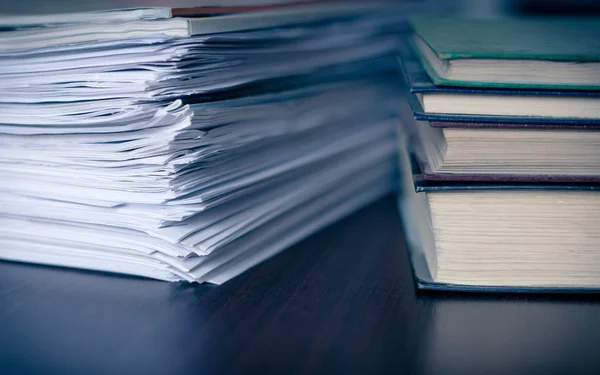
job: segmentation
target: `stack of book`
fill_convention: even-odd
[[[42,16],[0,17],[0,259],[123,273],[164,280],[222,283],[323,227],[391,191],[395,172],[395,131],[398,91],[389,75],[397,69],[395,57],[400,33],[406,26],[401,21],[414,5],[391,6],[379,4],[287,2],[285,6],[181,9],[153,8]]]
[[[556,20],[523,19],[475,20],[445,17],[432,17],[413,21],[413,34],[400,55],[407,90],[402,110],[404,130],[400,137],[403,184],[400,202],[417,282],[420,288],[489,291],[598,291],[600,287],[600,95],[600,19]]]

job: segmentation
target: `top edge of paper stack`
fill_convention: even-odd
[[[79,43],[150,37],[179,38],[192,36],[266,29],[363,16],[373,12],[390,10],[390,2],[383,1],[365,2],[313,1],[302,1],[271,4],[240,6],[207,6],[183,8],[129,8],[73,13],[64,13],[36,15],[0,15],[0,30],[4,31],[0,40],[0,52],[18,51]],[[408,7],[403,6],[403,12]]]

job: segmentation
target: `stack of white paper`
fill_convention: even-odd
[[[394,130],[398,88],[384,73],[393,63],[399,22],[388,14],[366,12],[341,20],[325,18],[317,23],[215,34],[175,33],[163,23],[186,21],[148,10],[134,14],[123,12],[120,17],[100,17],[96,24],[88,13],[80,23],[75,16],[58,17],[56,25],[43,18],[0,19],[0,75],[0,255],[2,259],[116,272],[172,281],[223,282],[330,223],[388,192],[392,187],[394,164]]]

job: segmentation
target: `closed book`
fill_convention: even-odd
[[[600,18],[572,19],[559,18],[541,19],[530,18],[478,19],[469,19],[457,17],[429,17],[414,20],[412,24],[415,34],[414,40],[425,68],[436,85],[449,86],[562,89],[581,89],[600,90],[600,46],[597,42],[600,38]]]
[[[406,43],[401,46],[399,62],[401,66],[403,80],[409,95],[412,112],[417,119],[435,122],[466,123],[478,124],[487,123],[503,127],[529,127],[539,125],[543,127],[550,125],[591,127],[600,125],[600,92],[591,90],[525,89],[438,86],[430,77],[416,55],[414,46]]]
[[[596,229],[600,222],[600,216],[596,209],[600,201],[600,186],[592,184],[509,183],[497,184],[470,182],[429,182],[422,179],[422,173],[406,148],[401,148],[400,163],[402,178],[399,203],[417,287],[421,289],[485,292],[600,293],[600,238]],[[401,141],[406,147],[406,137]]]
[[[400,101],[400,121],[403,130],[409,134],[411,146],[423,173],[423,179],[427,181],[472,181],[501,183],[505,182],[568,183],[587,183],[600,182],[600,127],[588,124],[530,124],[467,122],[453,122],[418,120],[413,116],[410,107],[411,94],[405,94]]]

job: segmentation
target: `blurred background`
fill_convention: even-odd
[[[587,15],[600,14],[600,1],[594,0],[442,0],[437,2],[446,6],[453,5],[458,13],[479,17],[488,17],[508,15]],[[273,3],[273,0],[131,0],[84,0],[80,1],[66,0],[23,0],[19,1],[9,0],[0,0],[0,13],[51,13],[62,7],[66,11],[77,11],[134,7],[173,6],[190,6],[211,5],[232,6],[251,3]],[[283,2],[292,0],[278,0],[275,2]],[[413,2],[417,2],[422,0],[407,0]]]

